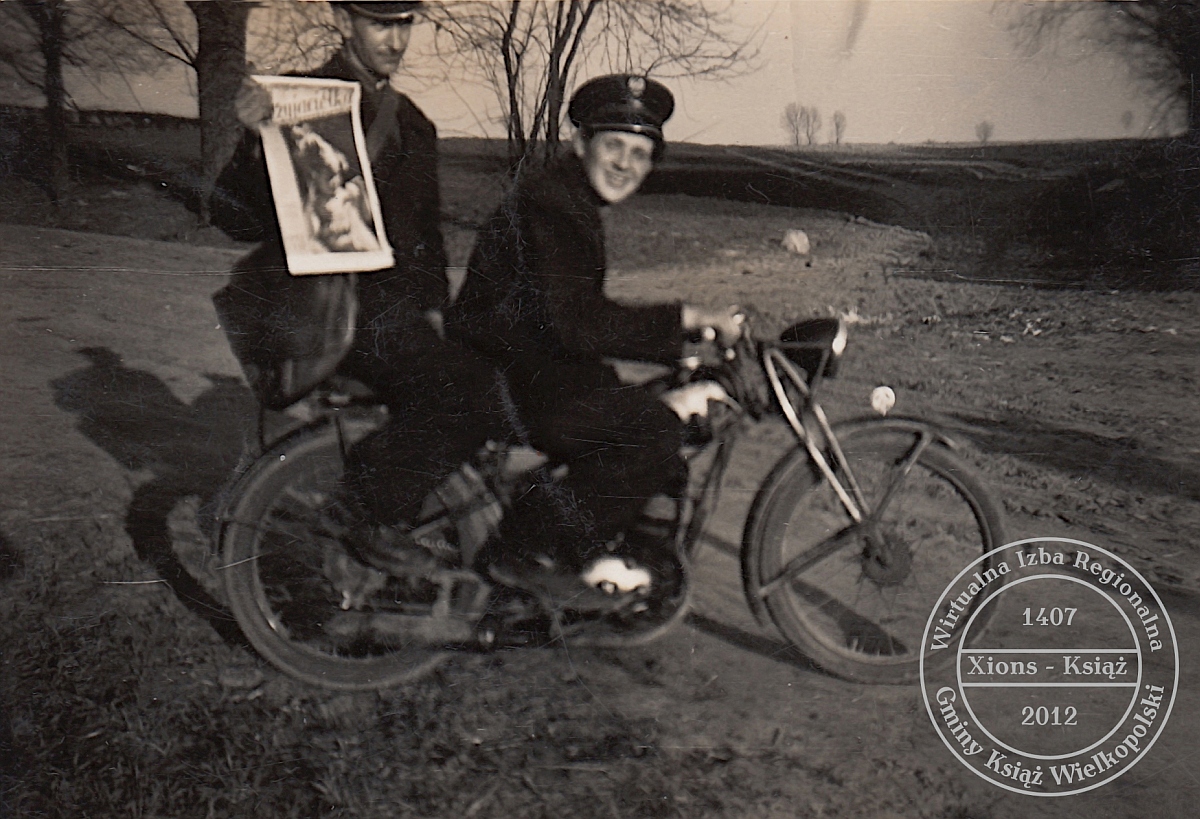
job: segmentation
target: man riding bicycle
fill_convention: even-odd
[[[686,486],[687,468],[679,454],[684,426],[672,409],[640,387],[623,383],[606,358],[622,358],[673,364],[681,357],[685,331],[710,327],[729,342],[739,337],[742,319],[735,308],[714,311],[677,303],[639,306],[620,304],[603,295],[606,261],[601,207],[621,203],[639,189],[664,149],[662,127],[675,108],[672,93],[660,83],[638,75],[611,75],[590,80],[576,91],[567,112],[575,129],[570,151],[540,170],[521,174],[509,195],[479,233],[462,291],[445,313],[446,333],[482,354],[502,372],[507,386],[505,415],[522,440],[568,468],[562,480],[545,479],[512,505],[501,524],[501,536],[490,552],[492,577],[561,599],[584,595],[579,574],[605,556],[615,537],[634,523],[650,498],[661,493],[678,499]],[[459,433],[466,446],[476,443],[469,429]]]

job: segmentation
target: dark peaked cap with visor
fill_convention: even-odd
[[[408,2],[394,2],[387,0],[361,0],[357,2],[348,2],[336,0],[331,5],[345,9],[357,15],[384,22],[405,24],[414,22],[415,12],[424,4],[419,0]]]
[[[670,91],[660,83],[640,75],[618,74],[598,77],[587,82],[576,91],[571,100],[568,111],[569,120],[577,127],[594,131],[611,130],[631,132],[646,135],[661,144],[663,140],[662,125],[673,115],[674,99]]]

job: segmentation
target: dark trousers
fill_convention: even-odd
[[[564,480],[552,481],[544,471],[531,491],[513,505],[502,523],[502,548],[529,555],[545,552],[567,566],[578,569],[603,549],[605,544],[635,521],[650,498],[660,493],[679,498],[687,484],[687,468],[679,453],[684,430],[676,414],[640,386],[623,384],[611,367],[598,363],[556,363],[543,366],[511,365],[506,369],[509,402],[507,415],[516,427],[518,440],[548,455],[553,463],[566,463],[569,472]]]
[[[493,364],[459,344],[439,339],[431,328],[408,328],[398,345],[357,344],[338,370],[368,385],[389,411],[388,425],[364,438],[351,449],[344,483],[377,523],[394,524],[415,520],[428,494],[490,439],[504,439],[502,405]]]
[[[497,550],[528,556],[545,553],[570,568],[581,568],[604,544],[635,521],[648,500],[660,492],[678,498],[686,487],[687,469],[679,453],[684,428],[674,413],[641,387],[622,384],[611,367],[598,363],[552,363],[533,365],[487,359],[458,344],[439,340],[420,353],[398,359],[363,353],[352,355],[342,369],[372,386],[389,408],[389,426],[363,439],[351,452],[347,483],[379,522],[393,523],[415,519],[427,494],[489,440],[515,440],[547,454],[552,464],[566,464],[569,472],[564,480],[551,480],[548,470],[540,470],[533,487],[514,502],[502,521],[500,542],[488,548],[484,559],[494,557]]]

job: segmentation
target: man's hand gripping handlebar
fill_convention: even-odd
[[[702,343],[687,346],[681,364],[684,368],[694,370],[706,365],[713,366],[733,359],[736,355],[735,346],[744,334],[745,316],[736,305],[720,310],[712,310],[685,305],[682,309],[682,322],[684,330],[699,333]],[[717,381],[701,380],[665,393],[660,397],[685,423],[694,416],[707,417],[710,401],[729,402],[730,396]]]
[[[684,331],[700,331],[708,341],[719,341],[722,347],[732,348],[737,341],[742,336],[745,316],[736,305],[717,310],[684,304],[681,309],[681,321]]]

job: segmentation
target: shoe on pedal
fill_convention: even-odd
[[[578,574],[560,568],[547,558],[540,558],[518,561],[502,561],[491,564],[487,571],[493,579],[505,586],[527,592],[556,609],[585,613],[607,614],[621,609],[637,598],[636,594],[615,591],[610,592],[596,585],[589,584]]]
[[[652,586],[652,577],[649,571],[628,558],[611,555],[594,560],[581,574],[580,578],[585,584],[599,589],[610,595],[619,594],[635,594],[643,597],[649,594]]]
[[[369,524],[364,523],[354,527],[348,539],[350,548],[355,557],[373,568],[392,576],[402,578],[424,575],[436,566],[437,560],[412,539],[407,528],[401,525]]]

